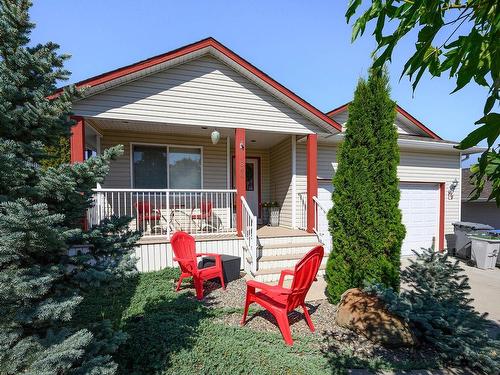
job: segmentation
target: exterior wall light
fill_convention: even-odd
[[[449,187],[448,194],[448,199],[451,200],[453,199],[454,194],[456,187],[457,189],[458,183],[458,179],[457,181],[456,177]]]
[[[215,130],[212,131],[211,136],[212,143],[215,145],[219,142],[220,138],[220,132],[215,129]]]

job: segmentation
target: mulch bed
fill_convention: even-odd
[[[353,354],[362,358],[369,358],[380,357],[390,362],[413,361],[430,361],[438,356],[433,350],[426,348],[406,348],[390,349],[373,342],[364,337],[348,329],[338,326],[335,322],[336,306],[331,304],[326,300],[310,301],[307,304],[315,329],[314,333],[310,331],[300,307],[289,315],[292,337],[297,338],[306,336],[313,341],[317,340],[318,349],[330,352],[341,352],[347,350]],[[215,320],[233,326],[240,326],[246,293],[246,282],[243,278],[228,283],[225,292],[217,282],[206,282],[204,286],[205,296],[202,303],[209,308],[230,310],[228,314],[222,314]],[[280,333],[275,319],[271,314],[255,303],[250,306],[250,310],[245,327],[258,331]],[[237,308],[237,312],[230,311]]]

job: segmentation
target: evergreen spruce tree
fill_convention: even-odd
[[[394,125],[395,115],[395,104],[390,97],[386,71],[372,72],[367,81],[362,79],[358,83],[353,100],[349,105],[349,116],[345,133],[345,139],[338,153],[338,168],[333,179],[334,191],[332,195],[333,206],[328,214],[329,226],[332,237],[332,250],[329,256],[326,272],[327,290],[330,302],[336,303],[347,289],[355,287],[362,287],[365,280],[375,281],[394,288],[399,288],[400,250],[405,231],[398,206],[400,196],[397,169],[399,162],[399,152],[397,142],[397,130]]]
[[[124,339],[123,334],[112,331],[107,322],[98,322],[87,329],[78,327],[71,320],[73,313],[82,299],[81,293],[92,287],[103,287],[112,281],[134,271],[135,265],[130,253],[138,234],[127,231],[127,219],[113,218],[87,232],[81,230],[82,216],[91,203],[92,188],[104,180],[110,162],[122,152],[120,147],[107,150],[102,157],[92,158],[81,164],[43,168],[40,163],[48,158],[47,150],[59,146],[61,139],[68,139],[73,123],[70,119],[72,98],[78,94],[74,88],[69,88],[53,101],[46,98],[55,91],[57,81],[69,77],[63,66],[67,56],[57,54],[58,46],[52,43],[29,46],[29,36],[33,26],[28,17],[30,2],[25,0],[0,0],[0,374],[113,374],[117,368],[110,355]],[[69,247],[75,243],[92,245],[90,253],[68,256]]]
[[[383,300],[388,310],[408,321],[420,341],[435,348],[445,363],[460,367],[466,366],[486,374],[500,374],[500,340],[489,337],[488,330],[494,326],[492,322],[486,319],[487,314],[479,314],[471,305],[470,286],[469,281],[458,261],[451,262],[446,253],[442,254],[431,249],[423,249],[417,254],[416,261],[410,261],[410,265],[402,270],[401,279],[406,287],[400,294],[391,289],[378,284],[367,285],[365,291],[376,295]]]

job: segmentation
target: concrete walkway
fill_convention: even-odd
[[[460,266],[468,277],[471,288],[470,292],[471,296],[474,300],[472,304],[477,311],[481,313],[488,313],[488,318],[497,325],[497,332],[500,332],[500,268],[496,268],[491,270],[484,270],[474,267],[468,266],[465,262],[461,262]],[[409,265],[409,258],[402,258],[402,267]]]
[[[474,300],[472,304],[479,313],[488,313],[488,318],[496,324],[497,329],[494,331],[500,333],[500,268],[496,268],[492,270],[482,270],[462,263],[461,266],[466,274],[469,278],[471,289],[471,296]],[[325,291],[326,287],[326,283],[323,277],[318,277],[318,280],[313,285],[307,296],[306,301],[312,301],[326,299]],[[403,258],[402,263],[402,267],[406,267],[409,263],[408,258]]]

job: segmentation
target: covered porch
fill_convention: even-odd
[[[317,197],[317,134],[290,134],[279,132],[190,126],[182,126],[134,121],[85,117],[77,117],[71,140],[71,160],[76,163],[99,153],[104,149],[120,144],[124,145],[124,154],[112,163],[109,174],[103,184],[95,189],[94,206],[87,214],[88,225],[92,226],[111,216],[127,216],[132,218],[131,229],[142,231],[143,237],[169,237],[175,231],[182,230],[200,238],[211,236],[230,235],[242,237],[249,240],[256,237],[256,227],[268,224],[269,216],[267,206],[271,203],[279,207],[279,225],[284,228],[305,230],[310,233],[314,232],[316,211],[313,197]],[[307,183],[305,191],[298,191],[296,182],[297,142],[306,143]]]

